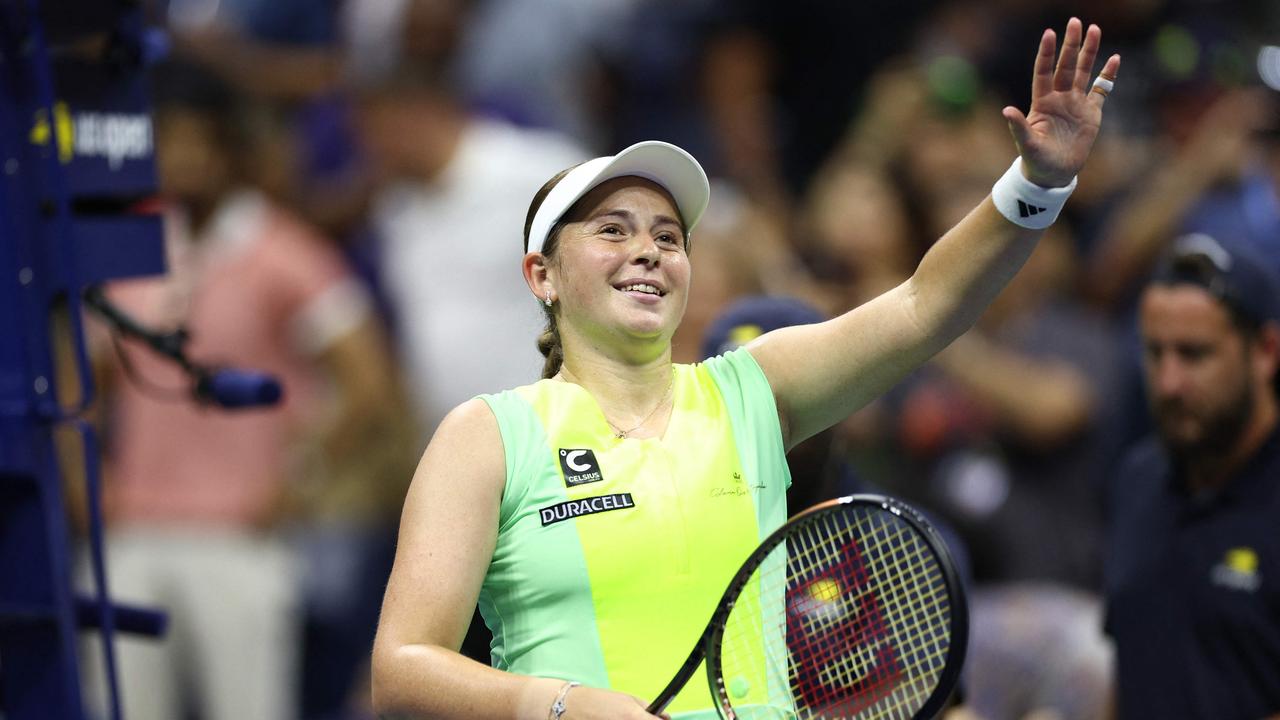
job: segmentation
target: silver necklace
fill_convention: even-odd
[[[606,422],[614,431],[615,438],[620,439],[625,439],[631,433],[643,426],[652,418],[659,408],[664,406],[672,390],[674,382],[674,368],[667,388],[658,404],[636,425],[628,429],[624,430],[620,429],[605,416]]]

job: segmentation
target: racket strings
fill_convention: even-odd
[[[901,654],[904,686],[900,695],[902,702],[895,710],[910,710],[904,716],[910,717],[930,696],[945,666],[950,644],[950,599],[943,571],[932,551],[914,530],[904,528],[885,538],[884,547],[897,548],[891,554],[892,560],[881,558],[878,562],[880,585],[898,591],[890,595],[892,601],[885,603],[889,626],[896,629],[893,635]]]
[[[875,592],[881,599],[881,609],[892,631],[885,637],[885,645],[895,649],[898,666],[894,679],[900,687],[876,705],[874,713],[863,713],[868,717],[910,717],[931,695],[945,664],[949,643],[950,613],[945,576],[932,550],[916,531],[896,516],[876,512],[866,514],[868,529],[861,533],[864,554],[871,559],[873,582],[867,592]]]
[[[912,718],[938,686],[950,645],[950,596],[941,563],[918,530],[896,515],[872,508],[847,506],[813,516],[767,556],[743,588],[726,622],[718,659],[725,692],[739,718]]]

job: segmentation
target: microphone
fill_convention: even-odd
[[[283,394],[281,383],[275,377],[261,372],[228,368],[220,368],[200,372],[195,387],[195,392],[198,398],[227,409],[239,409],[274,405],[279,402]]]
[[[119,332],[145,342],[151,349],[173,361],[194,380],[193,394],[198,400],[227,409],[240,409],[274,405],[279,402],[283,394],[281,383],[274,376],[257,371],[228,368],[212,368],[191,361],[186,355],[184,347],[189,338],[184,328],[164,333],[147,328],[113,305],[106,297],[101,287],[95,285],[84,290],[83,297],[86,305],[97,311]],[[124,370],[132,376],[132,371],[126,360]]]

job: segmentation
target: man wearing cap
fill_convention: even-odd
[[[1262,260],[1247,251],[1203,234],[1180,238],[1141,295],[1139,316],[1147,390],[1157,433],[1130,452],[1111,490],[1107,547],[1106,628],[1117,649],[1117,717],[1222,720],[1280,717],[1280,433],[1277,429],[1276,373],[1280,358],[1280,281]]]

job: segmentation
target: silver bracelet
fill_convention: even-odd
[[[577,682],[569,681],[562,686],[550,708],[549,716],[549,720],[561,720],[566,709],[565,702],[568,693],[572,688],[581,685]]]

